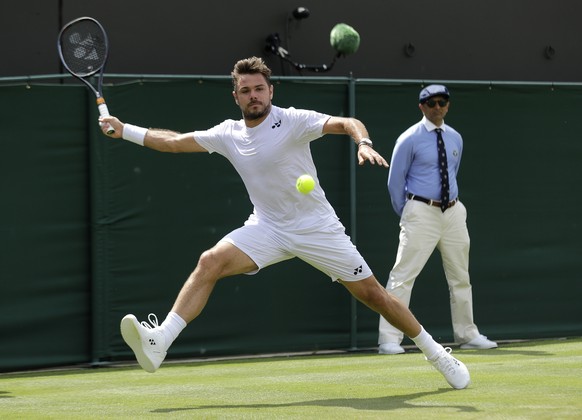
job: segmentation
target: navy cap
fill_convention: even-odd
[[[432,97],[437,96],[443,96],[449,99],[450,95],[446,86],[442,85],[430,85],[421,90],[419,97],[419,103],[423,103]]]

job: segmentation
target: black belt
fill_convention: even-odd
[[[437,201],[429,199],[409,193],[408,192],[407,197],[408,199],[422,202],[432,206],[439,207],[440,207],[441,203],[440,201]],[[447,208],[453,207],[457,202],[459,200],[457,199],[450,201],[447,206]]]

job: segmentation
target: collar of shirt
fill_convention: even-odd
[[[426,118],[424,115],[421,121],[421,122],[429,132],[432,131],[433,131],[438,128],[441,128],[443,132],[446,131],[444,120],[443,123],[440,127],[438,127],[433,123]]]

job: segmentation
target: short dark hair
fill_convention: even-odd
[[[236,63],[232,72],[231,73],[233,86],[236,91],[239,78],[241,75],[250,74],[262,74],[264,77],[268,85],[271,85],[270,76],[271,78],[271,69],[264,63],[263,59],[255,56],[240,60]]]

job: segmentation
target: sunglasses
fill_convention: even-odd
[[[425,103],[429,108],[433,108],[438,104],[441,108],[445,107],[448,103],[448,99],[441,99],[437,100],[433,99],[430,99],[425,102]]]

